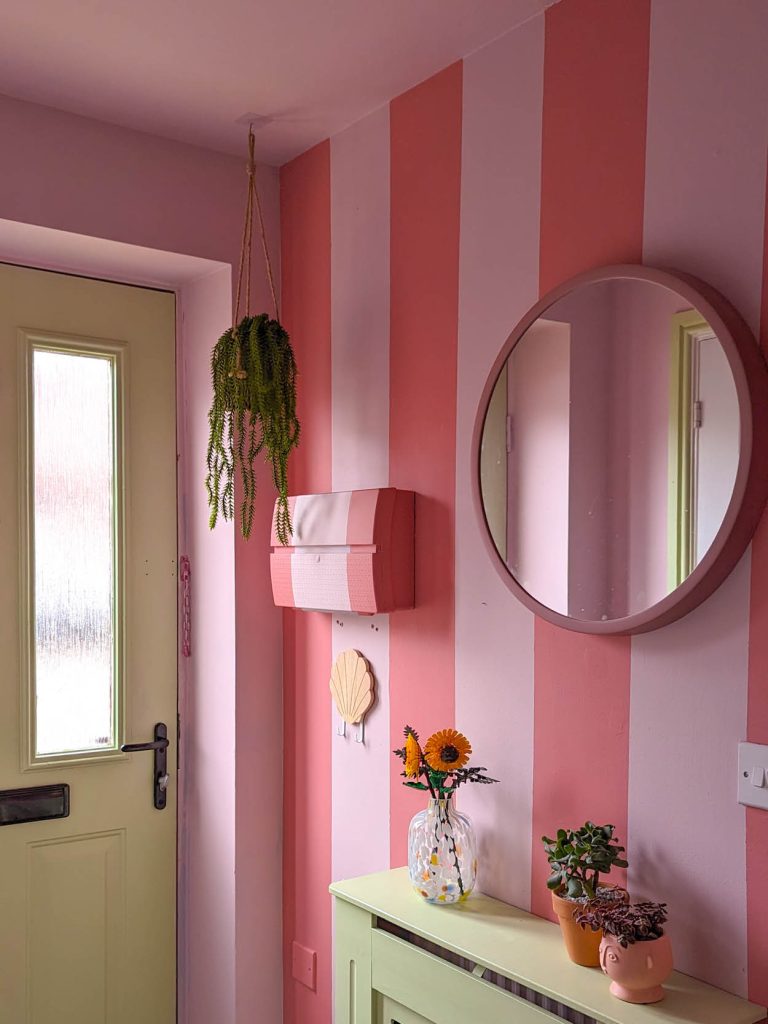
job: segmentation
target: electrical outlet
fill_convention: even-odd
[[[738,769],[738,802],[742,804],[768,810],[768,745],[763,745],[743,742],[739,744]]]
[[[316,952],[294,941],[292,945],[292,977],[312,991],[316,991],[316,974],[317,956]]]

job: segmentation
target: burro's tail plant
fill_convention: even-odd
[[[245,317],[222,335],[214,349],[211,363],[213,396],[209,417],[209,435],[206,484],[210,509],[210,528],[215,527],[219,514],[226,520],[234,519],[236,474],[241,478],[240,526],[243,537],[248,538],[252,529],[256,488],[255,459],[264,450],[278,495],[275,531],[282,545],[288,543],[291,531],[288,501],[288,457],[299,441],[300,427],[296,414],[296,366],[288,335],[279,322],[262,314]]]
[[[209,524],[213,530],[220,515],[226,520],[234,520],[236,477],[241,480],[240,526],[243,537],[248,538],[252,531],[256,485],[255,460],[262,451],[270,465],[277,496],[275,531],[281,544],[289,543],[291,531],[288,497],[288,458],[299,441],[300,427],[296,414],[296,365],[288,334],[280,323],[277,298],[256,182],[253,127],[249,131],[248,191],[233,324],[220,338],[214,349],[211,362],[213,397],[209,415],[209,435],[206,486],[210,511]],[[275,310],[275,320],[266,314],[250,315],[250,296],[253,214],[257,210],[268,280]],[[241,297],[244,292],[246,315],[240,320]]]
[[[597,897],[601,875],[608,875],[613,867],[626,868],[628,863],[622,856],[626,849],[614,840],[614,825],[597,825],[588,821],[578,830],[559,829],[555,838],[542,837],[551,872],[547,882],[548,888],[571,900],[593,900]]]

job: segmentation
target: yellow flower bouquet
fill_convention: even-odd
[[[490,784],[499,781],[488,776],[486,768],[467,765],[472,749],[469,739],[454,729],[443,729],[435,733],[421,746],[418,734],[411,726],[405,726],[405,746],[393,752],[402,762],[405,787],[430,792],[428,808],[416,814],[410,823],[408,839],[408,863],[410,880],[416,892],[429,903],[448,904],[465,900],[473,890],[477,872],[477,845],[471,821],[454,807],[451,798],[460,786],[468,782]]]
[[[461,733],[453,729],[442,729],[430,736],[422,748],[420,744],[418,733],[407,724],[404,730],[405,746],[393,752],[404,764],[402,775],[406,780],[405,785],[410,788],[429,791],[433,799],[449,799],[462,784],[469,782],[484,784],[491,784],[499,781],[486,775],[487,768],[466,766],[472,751],[470,741]]]

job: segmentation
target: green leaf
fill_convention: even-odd
[[[582,893],[582,887],[578,879],[572,877],[568,880],[566,890],[567,896],[571,898],[578,898]]]

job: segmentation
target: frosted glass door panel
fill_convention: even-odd
[[[113,357],[34,348],[32,364],[33,410],[33,498],[35,742],[37,756],[115,748],[117,683],[115,383],[115,362]]]

